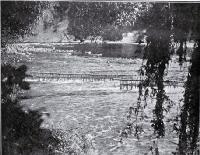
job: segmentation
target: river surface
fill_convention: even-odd
[[[155,99],[148,99],[147,107],[144,109],[145,119],[141,121],[143,125],[144,130],[141,134],[139,140],[133,135],[123,139],[123,143],[119,143],[120,135],[121,130],[125,127],[128,108],[137,102],[138,92],[138,88],[133,88],[132,90],[120,89],[119,85],[119,81],[115,80],[93,81],[87,80],[86,82],[80,79],[72,80],[61,80],[31,81],[31,88],[27,93],[28,99],[23,100],[22,104],[32,109],[44,108],[43,111],[50,113],[50,117],[44,117],[45,120],[42,126],[44,128],[68,130],[70,129],[75,130],[81,134],[90,135],[93,140],[93,145],[97,154],[129,155],[138,155],[151,154],[150,148],[155,137],[151,123],[153,116],[152,112],[155,106]],[[137,72],[143,61],[139,58],[131,59],[127,58],[105,57],[90,57],[69,55],[68,51],[51,51],[51,53],[40,51],[29,50],[28,53],[29,60],[23,62],[28,66],[28,73],[35,72],[44,73],[42,72],[67,73],[84,74],[88,73],[101,74],[128,74],[134,75],[137,80],[139,77]],[[182,86],[174,87],[165,86],[165,89],[169,98],[177,104],[172,106],[168,112],[164,112],[164,119],[166,131],[165,137],[157,140],[160,154],[167,155],[176,150],[177,134],[173,130],[173,124],[170,120],[176,117],[180,113],[179,101],[183,96],[184,90]],[[180,67],[175,56],[170,62],[166,79],[173,80],[184,81],[187,74],[187,66]]]

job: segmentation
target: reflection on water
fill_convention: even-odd
[[[139,57],[141,58],[143,54],[144,45],[140,44],[132,44],[114,43],[105,43],[101,44],[93,43],[83,43],[79,44],[74,44],[58,45],[60,44],[54,45],[54,46],[56,50],[62,50],[64,51],[69,50],[76,51],[76,55],[85,55],[90,52],[93,54],[102,54],[103,57],[109,57],[128,58],[132,58]],[[36,45],[33,47],[38,48],[52,48],[46,45]]]

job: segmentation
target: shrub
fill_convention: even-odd
[[[53,151],[49,146],[51,145],[55,147],[60,142],[55,138],[50,130],[42,129],[41,125],[43,121],[42,117],[42,113],[38,110],[29,110],[25,111],[21,105],[19,100],[18,95],[22,90],[26,90],[30,89],[29,83],[24,81],[26,76],[27,66],[23,65],[17,68],[10,65],[2,65],[1,84],[1,89],[2,95],[1,93],[2,123],[2,138],[3,154],[7,155],[14,154],[22,154],[26,152],[25,154],[29,154],[33,150],[42,150],[49,153]]]

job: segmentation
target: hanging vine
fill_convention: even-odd
[[[191,59],[191,69],[189,69],[189,73],[185,84],[184,103],[181,110],[181,115],[176,117],[180,117],[180,127],[176,127],[176,131],[178,131],[179,137],[179,154],[184,155],[187,153],[193,153],[197,147],[199,132],[199,89],[200,81],[199,83],[200,65],[200,34],[199,30],[200,24],[200,5],[192,4],[188,5],[184,4],[175,4],[171,5],[165,4],[153,4],[151,8],[149,9],[147,14],[143,14],[138,21],[138,27],[146,27],[147,43],[145,48],[144,63],[140,69],[139,74],[142,80],[138,86],[139,94],[137,102],[133,104],[133,106],[129,108],[128,113],[127,120],[129,120],[124,130],[122,130],[122,137],[135,131],[135,136],[139,138],[138,134],[139,134],[143,131],[141,121],[139,123],[137,118],[144,119],[143,111],[147,104],[146,98],[150,97],[156,100],[155,107],[153,111],[153,119],[151,122],[157,137],[161,137],[165,135],[165,125],[163,121],[164,116],[163,112],[168,110],[162,105],[167,104],[169,108],[175,103],[169,99],[169,98],[166,94],[164,86],[164,79],[166,71],[171,55],[175,53],[179,56],[179,60],[180,64],[186,61],[187,49],[186,42],[191,39],[196,42],[196,46],[193,51],[193,55]],[[176,41],[179,45],[178,50],[174,51],[174,44]],[[141,125],[138,129],[138,124]]]
[[[184,104],[182,108],[181,115],[180,114],[181,120],[180,124],[179,145],[179,154],[184,155],[188,153],[194,153],[194,152],[197,147],[198,138],[199,134],[199,104],[200,98],[199,99],[200,92],[199,90],[200,88],[200,41],[199,39],[197,42],[197,47],[194,49],[192,59],[192,65],[189,71],[186,83],[185,83]]]
[[[147,39],[147,45],[145,49],[144,60],[146,60],[146,63],[141,67],[140,72],[140,76],[144,76],[146,78],[140,83],[141,87],[139,87],[139,92],[144,91],[144,101],[145,101],[148,96],[157,98],[156,99],[156,103],[155,107],[153,111],[153,119],[151,122],[157,137],[161,137],[165,135],[165,126],[163,120],[164,116],[163,114],[164,108],[163,106],[164,102],[169,101],[169,99],[166,94],[164,88],[164,83],[165,70],[168,65],[170,58],[170,39],[171,27],[169,26],[171,21],[171,17],[169,11],[169,7],[166,4],[162,5],[156,5],[152,8],[151,13],[147,15],[151,20],[149,24],[148,23],[147,34],[148,38]],[[163,12],[158,15],[158,13],[157,13],[160,8]],[[143,95],[142,93],[139,93],[139,97],[140,99]],[[158,23],[162,23],[163,24],[158,24]],[[151,15],[151,17],[148,16]]]

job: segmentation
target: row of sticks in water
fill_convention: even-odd
[[[120,89],[125,89],[130,90],[128,89],[132,90],[134,88],[132,87],[137,87],[140,83],[141,81],[142,83],[143,79],[120,79]],[[171,86],[175,87],[180,86],[182,87],[184,83],[184,81],[175,81],[165,80],[167,81],[163,81],[165,87],[166,86]]]
[[[65,79],[69,78],[76,79],[74,78],[80,79],[84,78],[87,79],[85,78],[89,79],[91,78],[98,79],[107,79],[122,78],[122,77],[131,78],[133,77],[133,75],[119,74],[67,74],[51,73],[30,73],[30,77],[34,77],[49,78],[67,78]]]
[[[58,80],[56,81],[62,80],[66,80],[81,79],[84,81],[99,81],[103,80],[105,81],[107,79],[111,80],[115,80],[120,81],[120,89],[125,89],[129,90],[130,88],[132,91],[133,87],[137,87],[139,83],[143,80],[142,78],[138,76],[138,77],[131,75],[121,75],[123,74],[117,75],[118,74],[112,75],[107,75],[83,74],[67,74],[49,73],[33,73],[31,74],[30,74],[29,78],[34,79],[39,79],[40,81],[53,80]],[[166,86],[178,86],[181,82],[181,86],[183,85],[184,81],[173,81],[165,80],[167,81],[162,81],[164,82]]]

